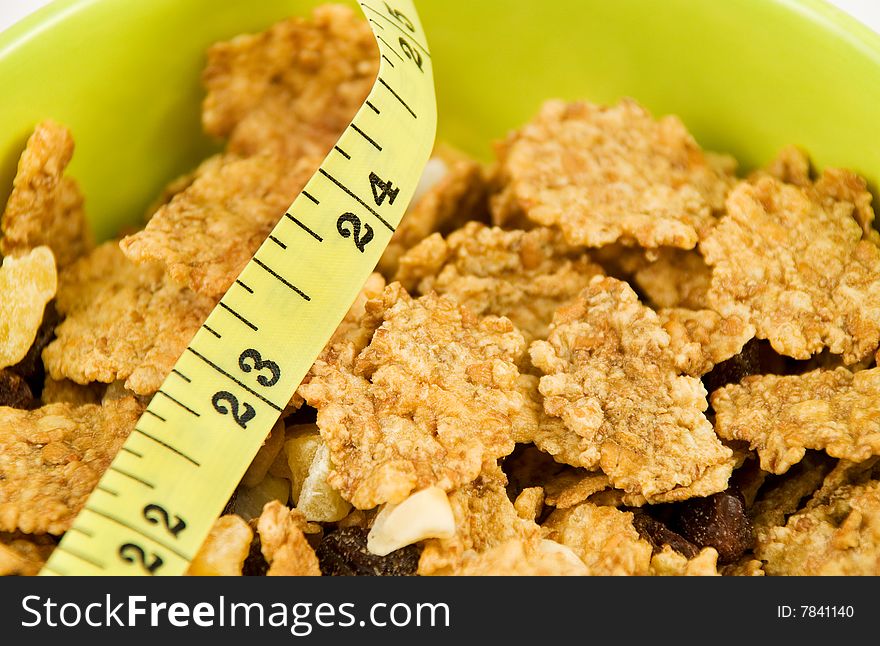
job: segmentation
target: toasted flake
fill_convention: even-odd
[[[765,576],[762,562],[749,556],[745,556],[740,561],[730,564],[722,566],[719,571],[724,576]]]
[[[274,227],[321,162],[316,158],[300,158],[295,163],[276,157],[260,155],[248,158],[225,154],[203,164],[196,179],[154,214],[145,229],[123,239],[120,245],[127,258],[138,264],[159,262],[165,265],[170,276],[175,282],[207,296],[218,297],[223,295]]]
[[[759,491],[754,503],[749,512],[756,535],[760,541],[766,532],[774,527],[784,525],[787,518],[801,509],[803,505],[820,487],[825,477],[831,469],[833,460],[820,453],[808,452],[803,460],[790,469],[782,478],[772,480]]]
[[[659,310],[658,314],[661,324],[670,336],[670,347],[675,356],[675,363],[679,370],[688,375],[698,377],[709,372],[716,365],[740,353],[746,342],[753,338],[755,331],[754,327],[736,316],[726,318],[711,310],[692,310],[676,308]]]
[[[450,300],[431,294],[414,301],[397,282],[386,288],[381,298],[367,302],[367,316],[376,331],[369,345],[354,359],[334,355],[314,364],[311,381],[299,388],[307,403],[318,409],[317,423],[330,452],[334,468],[327,481],[358,508],[367,509],[386,502],[400,502],[412,491],[434,485],[448,491],[477,478],[483,464],[510,453],[514,445],[510,430],[511,420],[523,406],[523,395],[517,391],[518,371],[514,363],[523,354],[524,342],[509,320],[493,317],[478,318]]]
[[[798,376],[757,375],[745,378],[739,385],[729,385],[712,394],[712,404],[716,414],[716,431],[721,438],[748,441],[752,449],[757,451],[763,470],[773,473],[784,473],[803,458],[806,449],[823,450],[831,456],[859,462],[880,453],[880,367],[853,373],[843,367],[832,370],[815,370]]]
[[[507,316],[528,339],[546,337],[554,311],[575,297],[589,282],[592,276],[604,273],[584,253],[566,244],[558,233],[549,229],[539,228],[528,231],[506,231],[473,221],[443,239],[437,234],[430,236],[402,257],[397,277],[407,288],[426,294],[433,290],[457,301],[479,315]]]
[[[713,210],[720,210],[733,178],[708,159],[679,120],[672,115],[656,120],[633,100],[625,100],[613,107],[603,107],[581,102],[568,104],[557,100],[545,103],[538,116],[499,146],[500,174],[505,187],[493,200],[493,215],[498,222],[513,219],[518,210],[542,226],[559,225],[569,243],[598,247],[618,240],[635,242],[644,247],[670,246],[691,249],[714,223]]]
[[[202,118],[204,128],[211,135],[229,138],[229,151],[239,154],[273,153],[290,159],[326,154],[355,115],[375,81],[379,59],[375,39],[366,21],[346,6],[329,5],[315,8],[310,19],[296,17],[278,23],[263,33],[239,36],[229,41],[215,44],[208,51],[208,62],[202,78],[207,89]]]
[[[0,531],[60,534],[67,530],[106,468],[136,423],[143,409],[133,398],[125,398],[100,406],[90,405],[75,407],[65,404],[53,404],[29,412],[0,406],[0,492]]]
[[[594,494],[607,489],[610,485],[608,477],[602,473],[587,471],[583,469],[567,470],[549,479],[544,486],[545,500],[548,505],[561,509],[572,507],[585,501]]]
[[[837,489],[827,500],[813,501],[802,511],[788,518],[785,526],[771,529],[764,536],[760,536],[755,556],[763,561],[766,574],[774,575],[880,575],[880,481],[873,480],[860,485],[845,485]]]
[[[70,133],[66,128],[49,120],[39,124],[30,138],[20,160],[11,195],[0,221],[0,249],[3,255],[20,256],[37,247],[48,246],[52,251],[59,267],[66,267],[93,247],[93,242],[83,208],[83,199],[76,181],[63,174],[73,154],[74,144]]]
[[[548,415],[543,406],[543,397],[539,391],[539,377],[529,374],[520,374],[519,379],[519,390],[523,394],[524,404],[519,414],[514,417],[512,429],[514,440],[518,443],[532,443],[543,452],[550,455],[558,462],[574,466],[590,466],[592,462],[590,442],[567,427],[561,419]]]
[[[527,543],[513,539],[505,542],[471,558],[452,574],[459,576],[582,576],[588,574],[588,569],[572,550],[558,543],[549,540]]]
[[[809,158],[804,151],[792,144],[783,148],[773,160],[763,169],[756,172],[754,178],[766,173],[785,183],[806,187],[811,185],[811,171]]]
[[[591,575],[645,575],[650,573],[652,546],[640,537],[632,522],[633,514],[610,507],[602,507],[586,502],[572,508],[555,510],[542,525],[549,532],[547,537],[569,547],[586,565]]]
[[[388,277],[394,276],[398,269],[398,264],[402,255],[432,233],[448,234],[471,220],[485,217],[487,185],[482,167],[475,161],[461,155],[445,161],[442,156],[431,159],[444,165],[445,171],[439,180],[424,193],[407,211],[392,237],[378,265],[378,270]]]
[[[241,576],[245,560],[248,556],[253,538],[253,532],[247,523],[240,517],[232,514],[222,516],[215,521],[207,537],[191,563],[187,573],[193,576]]]
[[[733,467],[732,452],[720,443],[705,415],[706,393],[698,379],[679,375],[669,337],[654,312],[640,303],[630,287],[617,279],[596,277],[573,304],[557,312],[548,340],[534,342],[530,349],[533,363],[544,372],[539,384],[547,414],[561,418],[567,427],[590,443],[580,467],[600,467],[614,486],[631,494],[643,495],[652,502],[680,500],[694,496],[707,495],[724,489]]]
[[[55,295],[57,287],[57,277],[54,256],[48,247],[39,247],[18,258],[10,256],[5,257],[0,268],[0,369],[15,365],[25,357],[34,341],[43,319],[44,310],[47,304]]]
[[[304,533],[307,523],[299,512],[289,509],[276,501],[267,503],[257,524],[257,529],[260,539],[262,553],[270,566],[267,573],[268,576],[320,576],[321,573],[317,557],[305,537]]]
[[[657,250],[649,250],[650,257],[633,272],[632,280],[653,306],[660,308],[685,308],[697,310],[708,308],[708,292],[711,282],[711,270],[697,250],[684,250],[664,247]]]
[[[536,521],[543,509],[544,499],[544,490],[540,487],[530,487],[523,490],[516,498],[514,502],[514,507],[519,517],[525,520]]]
[[[367,301],[381,297],[386,286],[385,280],[381,274],[373,272],[369,277],[343,319],[320,354],[317,361],[329,363],[343,361],[352,361],[367,346],[375,331],[376,327],[373,321],[365,319]],[[313,373],[309,373],[303,383],[308,383]]]
[[[712,280],[708,298],[711,308],[726,317],[737,316],[755,325],[758,338],[767,339],[778,353],[804,360],[826,347],[834,354],[842,354],[846,363],[854,363],[874,353],[880,342],[880,250],[870,235],[865,240],[861,224],[868,216],[858,216],[856,207],[834,188],[827,172],[814,186],[801,187],[783,183],[767,175],[738,185],[727,198],[727,213],[701,244],[701,249],[712,270]]]
[[[0,576],[32,576],[37,574],[48,559],[56,544],[52,538],[46,535],[29,535],[18,533],[8,533],[0,532]]]
[[[123,380],[126,388],[140,395],[147,395],[155,392],[213,307],[215,301],[170,283],[160,266],[152,265],[139,267],[126,260],[115,242],[108,242],[97,248],[62,275],[57,302],[58,310],[67,316],[56,330],[56,338],[42,354],[47,370],[53,380],[69,379],[82,385],[96,381],[106,383]]]
[[[651,557],[651,573],[655,576],[719,576],[717,566],[718,554],[716,550],[710,547],[703,548],[694,558],[689,559],[675,551],[667,545],[660,551]]]
[[[481,559],[481,555],[510,541],[521,542],[525,551],[531,551],[541,538],[540,528],[533,522],[520,518],[506,493],[507,479],[496,465],[487,465],[482,473],[473,481],[450,493],[449,500],[455,519],[455,534],[452,538],[432,539],[425,542],[418,569],[419,575],[433,575],[452,574],[466,568],[469,562]]]
[[[96,383],[85,385],[81,385],[67,379],[55,380],[46,376],[41,396],[42,404],[66,403],[78,406],[89,404],[100,404],[104,395],[106,388],[104,384]]]

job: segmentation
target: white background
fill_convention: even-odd
[[[880,33],[880,0],[830,0],[831,3],[848,12]],[[0,0],[0,32],[4,29],[32,11],[49,3],[52,0]],[[707,1],[724,1],[722,0],[703,0]]]

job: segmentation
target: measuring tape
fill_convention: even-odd
[[[431,60],[424,33],[411,0],[361,2],[382,54],[378,77],[366,101],[314,175],[194,337],[42,571],[43,575],[177,575],[185,572],[260,446],[373,270],[411,199],[434,144],[436,108]]]

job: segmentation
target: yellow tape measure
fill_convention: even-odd
[[[431,60],[424,33],[411,0],[372,0],[361,4],[382,53],[378,77],[364,105],[293,204],[194,337],[42,571],[50,575],[176,575],[184,573],[268,433],[379,260],[414,191],[433,146],[436,127],[436,107]]]

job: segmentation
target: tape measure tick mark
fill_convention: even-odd
[[[185,382],[190,383],[191,383],[191,379],[189,378],[178,370],[176,369],[172,369],[172,373],[177,375],[182,378]]]
[[[222,335],[206,324],[204,324],[201,326],[218,339],[222,339]]]
[[[287,249],[287,245],[279,240],[278,238],[273,235],[270,235],[268,239],[269,239],[276,244],[285,251]]]
[[[387,228],[393,233],[396,229],[389,223],[374,209],[342,183],[322,168],[318,171],[325,177],[364,207],[382,223]]]
[[[197,467],[201,466],[199,462],[171,445],[148,433],[139,428],[135,428],[134,431],[153,441],[166,449],[182,457]]]
[[[120,450],[132,455],[137,458],[142,458],[143,456],[142,454],[128,447],[124,446]]]
[[[383,43],[402,61],[404,61],[403,57],[380,35],[377,34],[376,36],[378,40],[379,40]]]
[[[240,280],[236,280],[235,282],[244,289],[251,294],[254,294],[254,290],[246,284]]]
[[[200,413],[187,406],[172,396],[160,389],[157,392],[157,394],[161,394],[176,404],[196,417],[200,417]]]
[[[381,152],[382,148],[380,144],[376,142],[373,138],[368,135],[356,125],[351,122],[350,127],[358,133],[374,147]]]
[[[287,212],[285,215],[302,229],[312,236],[319,242],[323,242],[323,238],[308,227],[296,218]]]
[[[127,477],[132,480],[137,482],[151,489],[155,489],[155,485],[141,478],[119,468],[114,465],[112,465],[107,469],[115,472]]]
[[[208,365],[251,394],[257,397],[276,410],[280,412],[284,409],[283,408],[258,393],[221,368],[221,367],[211,361],[203,355],[189,346],[187,350],[201,359]]]
[[[416,113],[409,106],[386,81],[380,77],[378,79],[379,83],[385,87],[407,110],[414,118],[418,118]]]
[[[288,287],[302,297],[305,301],[311,301],[311,298],[304,292],[288,281],[256,257],[252,259],[255,264],[259,266],[281,283]]]

